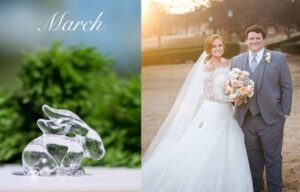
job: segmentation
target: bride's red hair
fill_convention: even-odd
[[[223,46],[225,46],[224,42],[224,38],[221,35],[217,34],[211,34],[213,35],[209,35],[205,40],[204,45],[204,49],[208,55],[208,58],[207,56],[206,61],[210,59],[211,57],[211,53],[212,47],[214,40],[219,39],[223,42]]]

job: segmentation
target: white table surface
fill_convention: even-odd
[[[116,168],[90,167],[84,167],[86,174],[85,176],[75,176],[77,177],[69,176],[53,176],[49,177],[27,176],[21,175],[22,171],[22,167],[19,165],[5,165],[0,167],[0,191],[3,192],[136,192],[141,191],[141,182],[140,169]]]

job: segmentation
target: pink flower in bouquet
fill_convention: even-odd
[[[247,76],[246,76],[242,74],[238,77],[238,81],[239,80],[243,81],[247,79]]]
[[[247,88],[248,87],[242,86],[239,90],[240,95],[245,95],[249,94],[249,92]]]
[[[247,89],[249,93],[254,91],[254,87],[252,85],[248,85],[247,88]]]
[[[237,88],[241,86],[243,82],[235,79],[233,79],[232,81],[231,79],[231,84],[233,88]]]

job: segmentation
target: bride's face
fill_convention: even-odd
[[[222,40],[218,39],[215,39],[212,44],[211,55],[214,57],[222,57],[222,56],[224,52],[224,46]]]

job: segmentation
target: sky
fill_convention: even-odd
[[[140,49],[141,11],[141,0],[88,0],[66,0],[62,1],[56,0],[45,0],[43,1],[33,0],[21,1],[22,0],[0,1],[0,46],[15,47],[28,47],[37,48],[48,47],[54,41],[62,41],[64,45],[77,45],[81,44],[89,46],[95,46],[103,53],[116,60],[116,69],[127,72],[138,72],[140,67]],[[66,31],[62,32],[54,31],[38,31],[37,29],[45,24],[55,12],[62,13],[66,11],[70,13],[66,15],[65,20],[84,21],[95,20],[101,11],[103,14],[101,17],[102,25],[100,31],[85,31],[78,29],[75,31]]]
[[[206,6],[209,2],[209,0],[142,0],[142,16],[145,17],[146,17],[150,10],[151,4],[155,3],[159,3],[163,5],[165,7],[166,11],[172,14],[182,14],[193,11],[196,7],[202,6]]]

